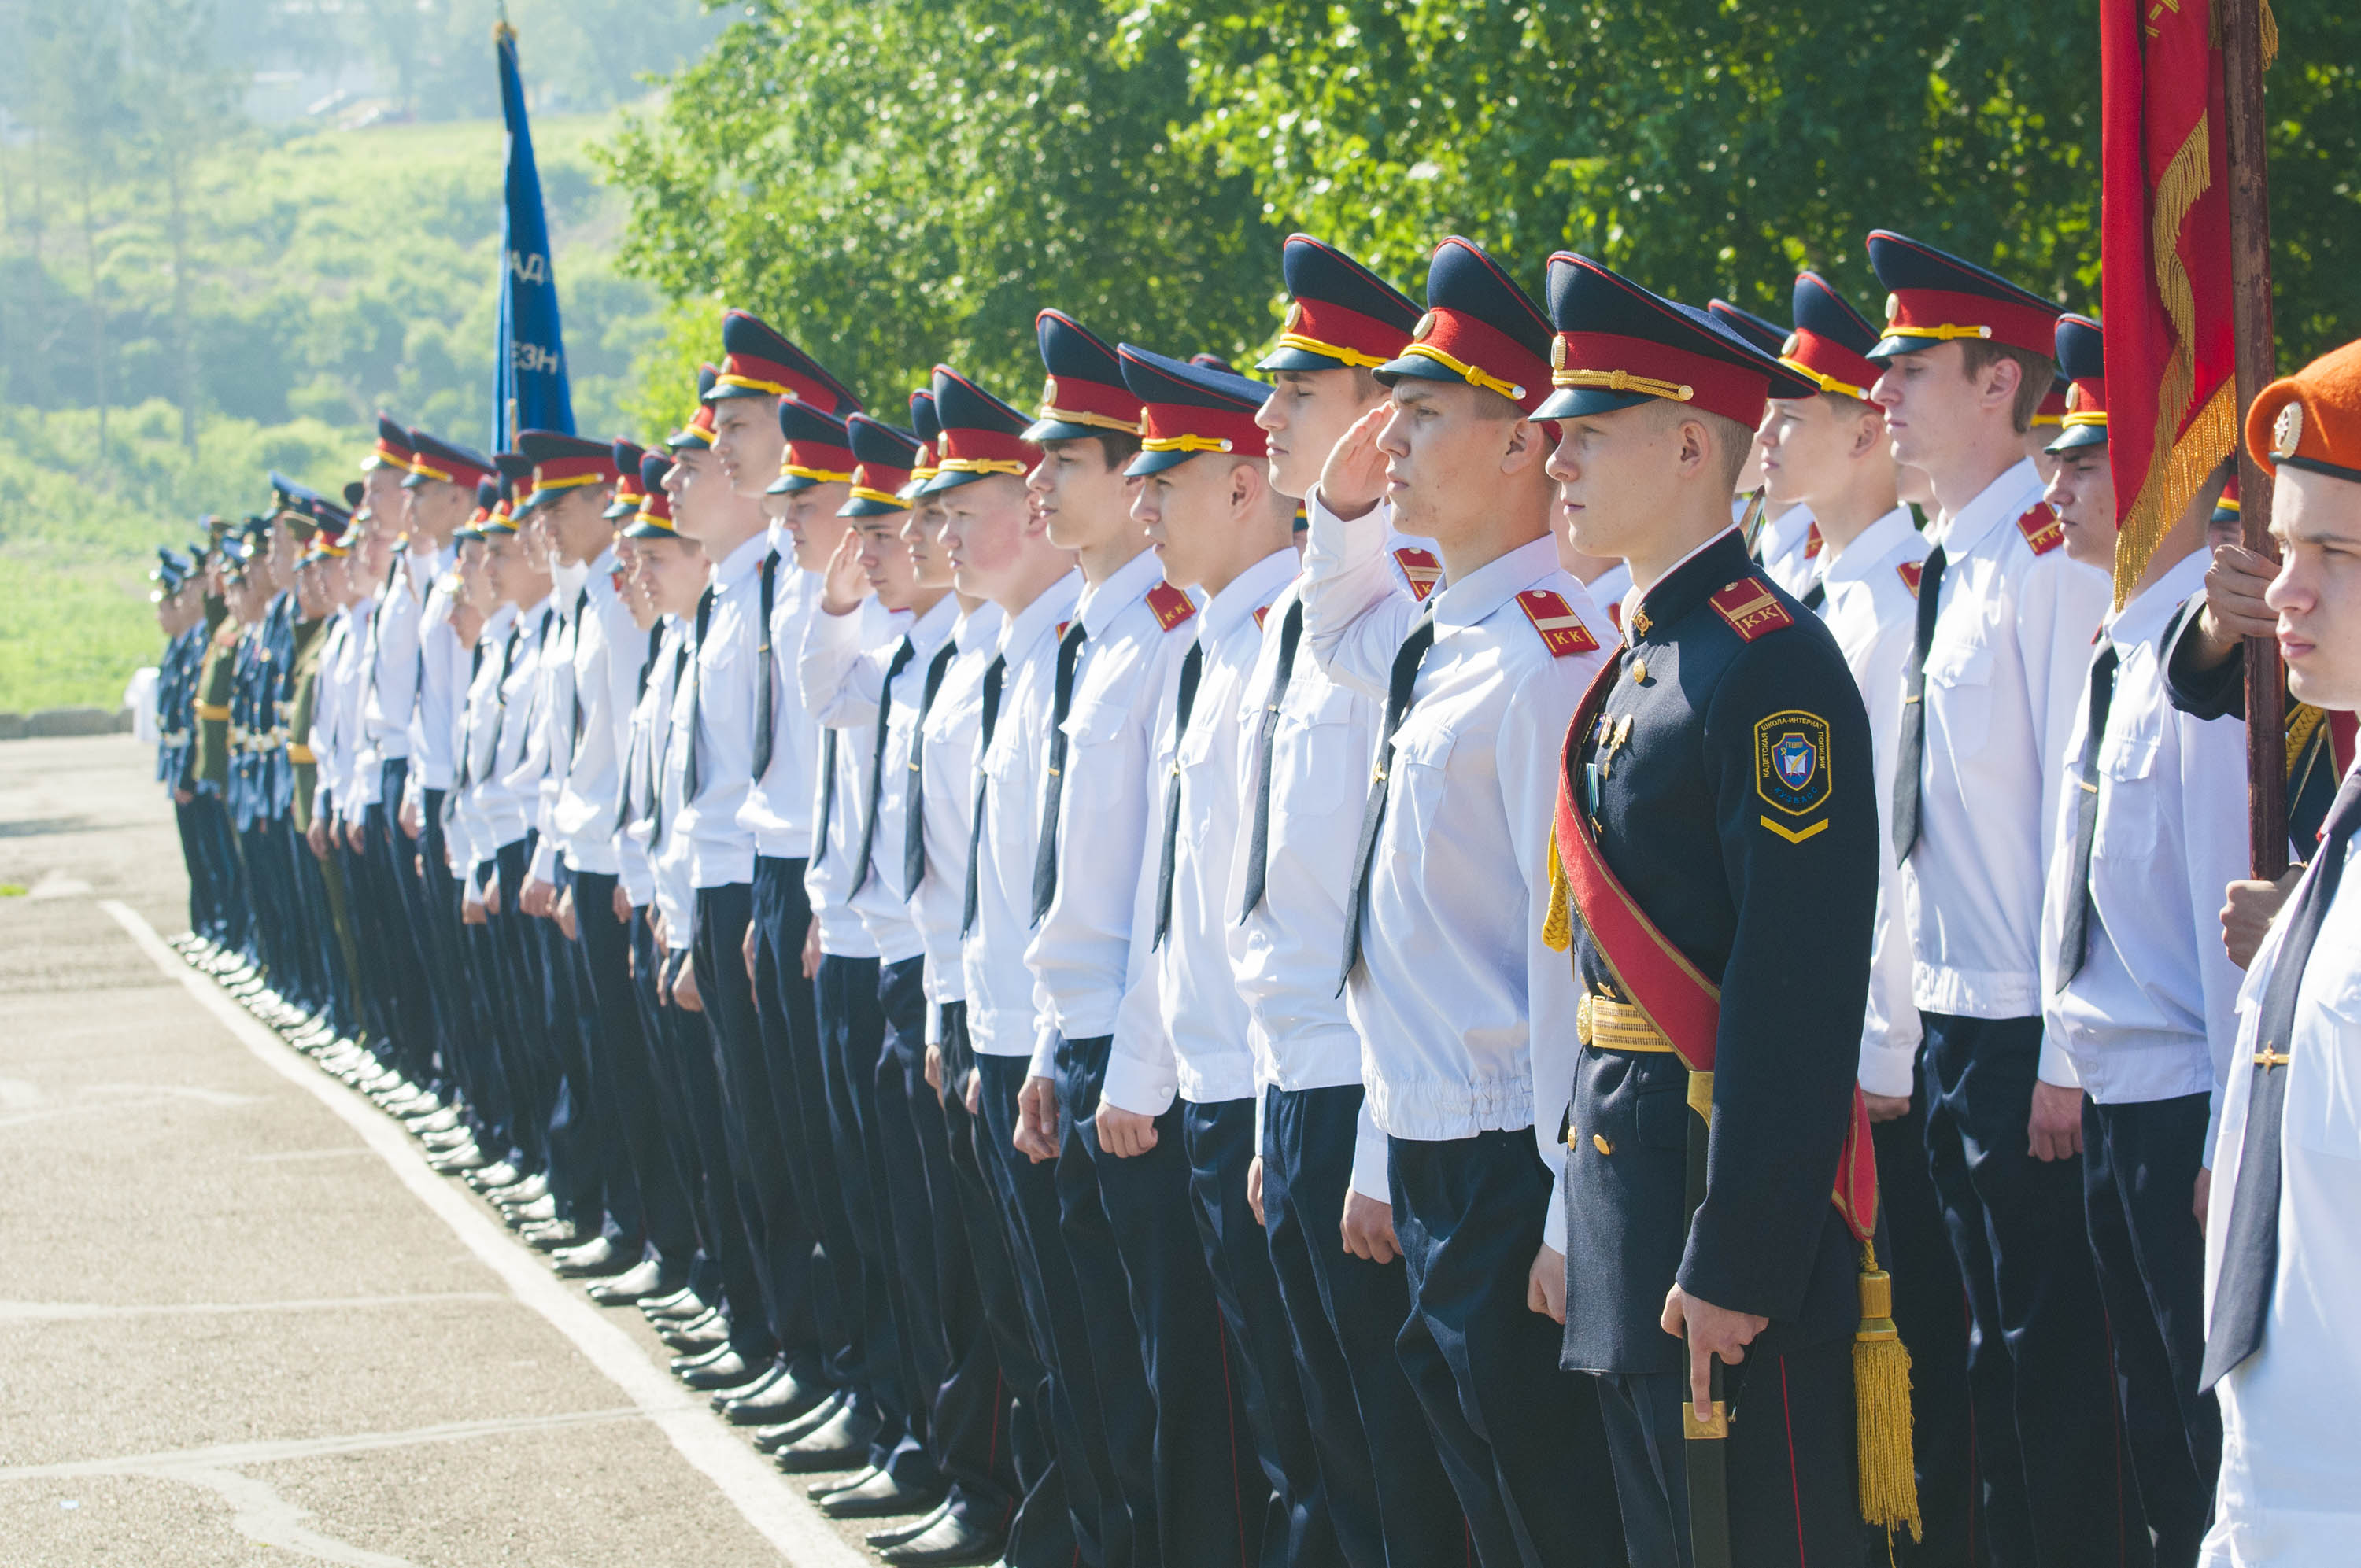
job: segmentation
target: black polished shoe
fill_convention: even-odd
[[[435,1157],[427,1161],[431,1168],[441,1174],[466,1174],[482,1169],[491,1164],[490,1158],[471,1142],[453,1151]]]
[[[773,1453],[791,1444],[833,1419],[843,1407],[849,1397],[844,1390],[835,1390],[818,1405],[796,1419],[759,1430],[752,1434],[755,1446],[763,1453]]]
[[[949,1513],[925,1533],[883,1552],[884,1562],[900,1568],[983,1568],[997,1562],[1006,1543],[1005,1533],[983,1530]]]
[[[949,1514],[950,1504],[948,1497],[936,1508],[914,1519],[870,1532],[864,1536],[864,1543],[873,1550],[880,1551],[905,1543],[925,1534]]]
[[[735,1350],[725,1347],[723,1354],[714,1359],[682,1369],[677,1374],[686,1385],[700,1391],[732,1388],[752,1382],[771,1365],[768,1357],[757,1363],[751,1363]]]
[[[668,1294],[643,1299],[638,1303],[643,1314],[653,1324],[661,1327],[690,1322],[712,1310],[710,1304],[699,1298],[690,1287],[683,1286]]]
[[[571,1221],[562,1219],[522,1226],[519,1234],[530,1245],[544,1252],[555,1252],[561,1249],[577,1246],[591,1239],[583,1234]]]
[[[486,1192],[508,1187],[522,1179],[523,1174],[503,1159],[470,1173],[466,1179],[479,1191]]]
[[[731,1425],[762,1427],[787,1422],[818,1407],[836,1391],[823,1384],[807,1382],[782,1369],[780,1376],[759,1388],[746,1390],[718,1408]]]
[[[822,1512],[833,1519],[866,1519],[917,1515],[930,1512],[945,1497],[945,1488],[939,1484],[923,1487],[910,1487],[898,1483],[889,1471],[877,1471],[856,1484],[830,1493],[818,1499]]]
[[[816,1504],[829,1495],[866,1484],[879,1474],[874,1465],[864,1464],[861,1468],[840,1475],[830,1475],[807,1486],[806,1497]]]
[[[604,1234],[598,1234],[577,1246],[555,1252],[552,1257],[555,1271],[561,1277],[580,1278],[605,1278],[619,1275],[636,1266],[634,1257],[617,1249]]]
[[[785,1373],[784,1364],[774,1361],[764,1368],[761,1376],[742,1387],[713,1394],[709,1401],[711,1407],[718,1414],[735,1401],[757,1398],[774,1384]]]
[[[588,1286],[588,1294],[594,1302],[602,1306],[620,1306],[635,1304],[646,1298],[665,1293],[673,1288],[677,1281],[666,1276],[659,1260],[653,1257],[643,1257],[637,1265],[623,1272]]]
[[[878,1431],[878,1419],[848,1403],[827,1421],[777,1453],[776,1461],[780,1469],[788,1474],[817,1474],[854,1469],[865,1464],[868,1447]]]
[[[673,1359],[669,1366],[677,1375],[719,1360],[724,1355],[733,1353],[730,1343],[726,1337],[718,1343],[697,1352],[681,1355]]]
[[[490,1201],[502,1206],[515,1206],[532,1203],[550,1195],[545,1175],[536,1172],[505,1188],[488,1190],[484,1195]]]
[[[528,1225],[551,1223],[558,1218],[554,1196],[544,1193],[528,1201],[511,1206],[502,1206],[503,1219],[514,1228],[522,1228]]]

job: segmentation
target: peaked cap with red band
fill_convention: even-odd
[[[708,403],[743,398],[771,397],[807,402],[840,416],[860,410],[861,404],[854,395],[808,355],[750,313],[734,309],[724,312],[722,329],[724,358],[712,386],[700,388],[700,401]]]
[[[588,439],[556,432],[527,429],[516,437],[517,451],[530,464],[535,504],[544,504],[560,492],[587,486],[615,483],[619,476],[611,443]]]
[[[855,460],[849,500],[837,511],[839,517],[860,518],[903,513],[910,510],[910,501],[899,494],[907,485],[921,447],[916,435],[865,414],[856,413],[846,420],[851,453]]]
[[[1795,276],[1791,306],[1795,329],[1775,351],[1787,368],[1816,382],[1819,390],[1865,401],[1883,367],[1867,356],[1880,335],[1869,321],[1820,275],[1807,270]]]
[[[2361,341],[2356,341],[2320,356],[2291,376],[2271,382],[2257,396],[2246,421],[2246,439],[2256,462],[2268,468],[2289,467],[2361,483]]]
[[[386,413],[380,411],[376,415],[377,439],[369,454],[362,460],[361,468],[365,472],[382,467],[407,472],[411,466],[413,455],[409,430]]]
[[[1535,413],[1543,420],[1592,416],[1627,409],[1652,398],[1684,404],[1737,421],[1752,431],[1762,420],[1765,399],[1806,397],[1818,389],[1707,312],[1664,299],[1587,257],[1563,252],[1551,257],[1548,269],[1550,311],[1559,334],[1552,346],[1552,378],[1556,389]]]
[[[1338,249],[1310,236],[1291,235],[1282,247],[1282,272],[1290,301],[1279,343],[1255,367],[1264,370],[1317,371],[1356,367],[1374,369],[1401,356],[1422,313],[1405,294]]]
[[[674,458],[661,452],[645,452],[641,459],[638,480],[642,499],[634,517],[621,531],[624,537],[633,539],[675,538],[670,494],[664,488],[663,480],[675,465]]]
[[[2048,358],[2054,353],[2055,324],[2061,312],[2051,302],[1982,267],[1891,231],[1873,230],[1866,241],[1873,271],[1888,291],[1884,334],[1868,356],[1881,358],[1924,350],[1955,339],[1982,339]]]
[[[2070,378],[2062,373],[2054,378],[2052,384],[2028,422],[2028,429],[2062,426],[2069,407]]]
[[[1781,354],[1788,331],[1772,321],[1725,300],[1715,298],[1708,301],[1707,308],[1718,323],[1751,343],[1756,347],[1775,357]]]
[[[2055,355],[2070,381],[2061,417],[2062,431],[2045,449],[2054,454],[2108,443],[2103,334],[2099,322],[2071,313],[2061,316],[2055,333]]]
[[[498,480],[487,480],[478,484],[475,510],[461,527],[454,531],[453,543],[481,543],[484,538],[483,527],[504,499],[501,485]]]
[[[1271,386],[1222,370],[1178,360],[1126,343],[1118,350],[1126,385],[1146,405],[1142,449],[1126,467],[1126,476],[1145,476],[1172,468],[1203,452],[1260,458],[1268,455],[1267,434],[1254,421]]]
[[[1143,417],[1140,399],[1126,387],[1115,350],[1060,311],[1044,309],[1037,317],[1037,338],[1047,378],[1037,419],[1023,433],[1026,440],[1036,443],[1079,438],[1104,433],[1140,434]]]
[[[1029,423],[1018,411],[950,367],[938,365],[933,373],[931,389],[940,430],[936,475],[927,482],[921,494],[939,493],[997,473],[1021,478],[1040,460],[1040,449],[1024,437]]]
[[[851,481],[855,462],[844,417],[825,412],[810,403],[783,399],[777,406],[778,423],[786,442],[778,477],[766,486],[766,493],[789,494],[829,483]]]
[[[516,519],[530,508],[534,491],[532,462],[520,452],[496,453],[492,460],[498,469],[500,498],[490,509],[489,517],[479,525],[486,536],[512,534],[518,532]]]
[[[613,522],[627,520],[637,512],[643,499],[639,477],[645,449],[629,439],[618,437],[610,443],[609,456],[618,475],[612,499],[604,515]]]
[[[909,393],[907,402],[911,427],[920,444],[914,459],[909,477],[899,495],[904,501],[915,501],[937,472],[937,456],[941,430],[931,389],[917,389]]]
[[[420,429],[410,432],[410,474],[402,482],[404,488],[414,488],[434,482],[451,483],[470,490],[483,479],[494,476],[494,463],[476,451],[435,437]]]
[[[720,372],[719,367],[708,363],[700,366],[697,379],[698,401],[683,428],[666,438],[664,445],[672,451],[710,448],[714,424],[713,409],[705,397],[716,387]]]
[[[1376,368],[1377,378],[1389,385],[1401,378],[1465,382],[1500,392],[1531,415],[1547,394],[1550,327],[1541,309],[1490,257],[1468,240],[1453,236],[1439,244],[1431,259],[1427,283],[1428,309],[1413,327],[1411,340],[1397,357]]]

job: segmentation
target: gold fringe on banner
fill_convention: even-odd
[[[2268,71],[2274,62],[2280,44],[2275,17],[2268,0],[2257,0],[2259,42],[2262,68]],[[2209,40],[2211,47],[2219,49],[2223,44],[2221,7],[2216,4],[2211,8],[2209,19]]]

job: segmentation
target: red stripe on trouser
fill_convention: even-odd
[[[1221,1351],[1224,1392],[1225,1417],[1228,1428],[1231,1454],[1235,1516],[1237,1521],[1239,1550],[1238,1561],[1242,1568],[1249,1568],[1244,1524],[1244,1502],[1239,1482],[1238,1447],[1235,1430],[1235,1404],[1233,1394],[1225,1331],[1216,1308],[1217,1343]]]
[[[1791,1401],[1789,1396],[1784,1355],[1778,1359],[1782,1389],[1783,1411],[1790,1471],[1791,1495],[1794,1508],[1799,1566],[1806,1563],[1804,1527],[1801,1511],[1799,1483],[1793,1435]]]

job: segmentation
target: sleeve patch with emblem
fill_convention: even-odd
[[[1145,596],[1145,602],[1158,620],[1162,630],[1170,631],[1196,615],[1196,606],[1185,592],[1168,582],[1159,582]]]
[[[2063,542],[2062,527],[2055,513],[2046,502],[2037,502],[2017,519],[2015,524],[2037,556],[2044,555],[2059,547]]]
[[[1905,587],[1915,598],[1918,591],[1923,574],[1923,563],[1905,560],[1896,565],[1896,572]]]
[[[1827,817],[1806,826],[1780,821],[1779,817],[1800,818],[1818,813],[1828,805],[1833,785],[1829,762],[1829,727],[1825,718],[1802,710],[1783,710],[1760,720],[1754,728],[1758,795],[1779,815],[1763,815],[1760,824],[1790,843],[1800,843],[1828,828]]]
[[[1770,587],[1760,578],[1750,576],[1730,584],[1710,597],[1709,603],[1741,638],[1749,642],[1769,632],[1794,625],[1793,616],[1779,602]]]
[[[1433,553],[1417,547],[1404,546],[1396,549],[1392,554],[1416,600],[1422,602],[1433,593],[1442,578],[1442,568],[1438,558]]]
[[[1560,594],[1545,589],[1531,589],[1520,593],[1516,599],[1554,657],[1562,658],[1598,650],[1598,642]]]

